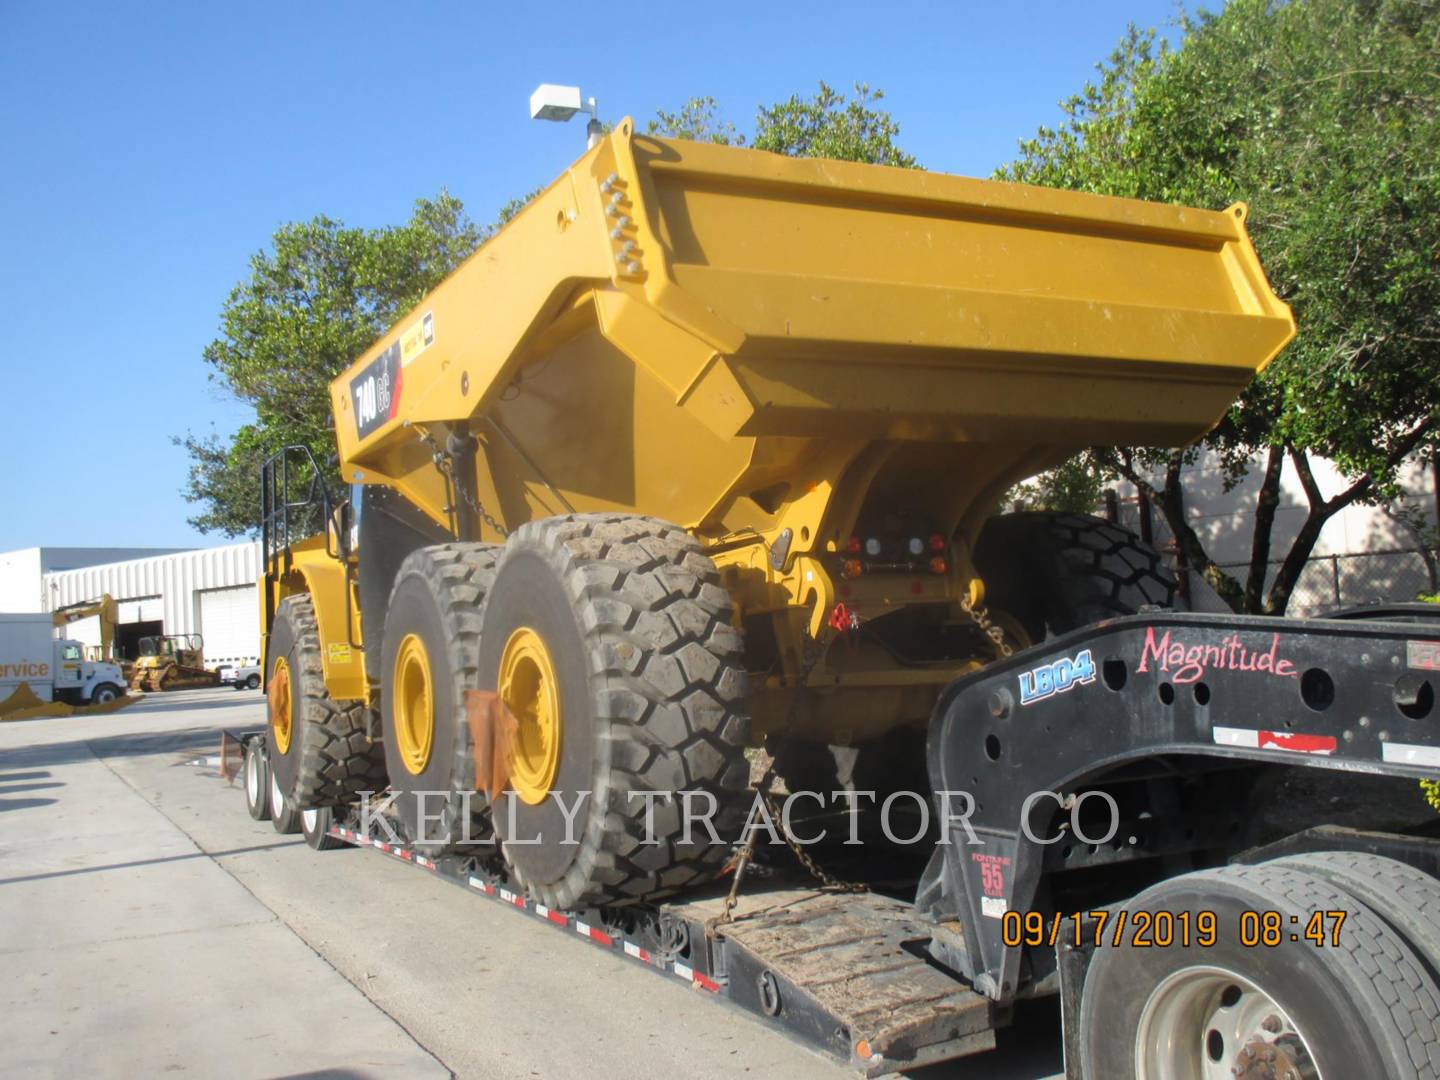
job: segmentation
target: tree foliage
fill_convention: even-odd
[[[328,390],[330,381],[412,308],[494,231],[474,225],[457,199],[443,191],[436,198],[417,200],[410,220],[401,226],[367,229],[351,227],[325,216],[279,228],[269,249],[251,256],[249,277],[234,288],[221,309],[221,334],[203,352],[213,380],[255,409],[255,418],[229,439],[192,433],[179,440],[192,456],[185,496],[203,508],[190,522],[202,531],[216,530],[232,536],[254,531],[258,520],[258,470],[265,457],[287,444],[308,445],[317,461],[327,462],[335,455]],[[338,484],[338,475],[331,469],[326,480]]]
[[[919,167],[916,159],[895,143],[901,129],[889,112],[879,107],[884,92],[856,82],[852,95],[847,97],[822,81],[813,97],[797,94],[787,100],[758,108],[753,136],[748,141],[753,148],[798,157],[817,157],[911,168]],[[726,145],[746,145],[747,137],[731,122],[724,118],[714,97],[691,98],[675,112],[660,111],[648,127],[649,133]]]
[[[1206,443],[1221,457],[1232,485],[1263,460],[1251,564],[1243,583],[1215,567],[1184,514],[1182,451],[1163,455],[1099,450],[1089,458],[1103,471],[1148,487],[1185,555],[1237,609],[1281,613],[1326,520],[1352,502],[1385,500],[1394,494],[1398,469],[1408,457],[1435,453],[1440,398],[1440,7],[1425,0],[1233,0],[1221,13],[1183,19],[1181,43],[1171,51],[1151,33],[1132,29],[1092,82],[1062,105],[1066,121],[1021,143],[1020,159],[998,173],[1006,179],[1218,209],[1240,199],[1249,203],[1249,230],[1275,289],[1295,309],[1299,336],[1253,383]],[[1264,589],[1282,466],[1288,458],[1306,493],[1308,514],[1267,593]],[[1311,455],[1333,459],[1347,478],[1347,488],[1327,497],[1312,478]]]
[[[191,457],[185,496],[201,508],[190,524],[234,536],[254,531],[259,515],[259,466],[266,457],[290,443],[308,446],[317,461],[328,463],[334,455],[328,384],[537,194],[538,190],[502,206],[494,226],[478,227],[466,214],[459,200],[442,191],[435,199],[420,199],[405,225],[373,229],[354,228],[324,216],[279,228],[267,249],[251,257],[248,276],[234,288],[221,309],[221,334],[203,351],[211,379],[255,409],[255,419],[230,437],[191,433],[179,440]],[[914,159],[894,145],[899,128],[887,112],[875,107],[884,95],[859,83],[849,98],[822,83],[815,97],[796,96],[759,111],[752,145],[782,153],[914,166]],[[744,145],[747,138],[721,116],[714,98],[693,98],[674,113],[660,111],[650,131],[725,144]],[[326,482],[339,484],[338,473],[327,465]]]

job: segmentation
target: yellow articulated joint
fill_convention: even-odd
[[[292,717],[293,697],[287,660],[283,656],[277,658],[268,689],[270,724],[275,750],[280,754],[287,754],[290,747],[293,724]]]
[[[402,640],[397,652],[392,682],[394,701],[393,709],[395,734],[403,766],[413,775],[421,774],[429,763],[434,740],[434,688],[428,653],[420,636],[411,632]]]
[[[520,627],[513,632],[505,646],[499,668],[499,695],[517,723],[511,744],[510,783],[515,793],[527,804],[538,806],[550,792],[558,769],[562,728],[559,686],[548,650],[539,634],[529,627]]]

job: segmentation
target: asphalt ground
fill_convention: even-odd
[[[263,726],[262,694],[218,689],[156,694],[116,714],[0,723],[0,1070],[7,1076],[445,1077],[838,1078],[855,1075],[745,1013],[374,851],[348,848],[319,853],[245,814],[243,791],[220,776],[219,733]],[[1061,1071],[1057,1012],[1051,1002],[1024,1009],[994,1051],[913,1073],[920,1080],[1035,1080]]]

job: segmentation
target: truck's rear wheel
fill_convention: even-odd
[[[269,816],[274,830],[281,834],[292,834],[300,831],[301,821],[300,811],[291,798],[286,797],[280,782],[272,768],[269,775]]]
[[[1086,1076],[1148,1080],[1220,1076],[1393,1077],[1435,1076],[1440,1064],[1440,990],[1406,943],[1373,911],[1333,884],[1278,862],[1188,874],[1156,885],[1124,905],[1130,930],[1118,946],[1108,940],[1097,950],[1083,986],[1079,1037]],[[1197,943],[1196,935],[1210,916],[1216,921],[1214,944]],[[1324,944],[1303,936],[1318,913]],[[1134,929],[1148,925],[1149,948],[1134,943]],[[1136,920],[1137,912],[1151,912],[1151,920]]]
[[[486,605],[480,652],[480,686],[496,690],[518,725],[512,748],[511,789],[494,811],[508,866],[539,901],[556,908],[621,903],[667,895],[716,875],[742,822],[749,773],[744,751],[747,729],[741,635],[730,623],[730,601],[713,564],[685,531],[661,521],[622,515],[583,514],[528,523],[509,538]],[[686,800],[697,817],[713,807],[714,836],[697,820],[687,837],[681,813]]]
[[[356,702],[337,702],[329,697],[324,683],[319,632],[311,597],[298,594],[284,598],[277,609],[268,650],[270,667],[268,697],[270,766],[283,794],[300,809],[322,806],[344,806],[358,801],[364,791],[382,791],[386,784],[382,750],[369,739],[366,707]]]
[[[330,829],[333,822],[333,811],[327,806],[300,811],[300,829],[308,846],[317,851],[332,850],[346,845],[344,841],[330,834]]]
[[[975,549],[975,565],[986,585],[986,605],[1004,611],[1020,621],[1033,642],[1105,619],[1137,613],[1144,606],[1173,607],[1178,583],[1158,552],[1127,530],[1098,518],[1070,513],[1027,512],[995,516],[986,524]]]
[[[381,668],[383,673],[382,710],[385,754],[392,790],[399,794],[392,805],[410,840],[423,854],[437,855],[492,840],[487,799],[476,788],[473,743],[466,717],[465,692],[475,687],[482,610],[501,548],[477,543],[451,543],[418,549],[406,557],[396,574],[385,618]]]
[[[1366,853],[1333,851],[1303,854],[1276,860],[1275,865],[1290,866],[1328,881],[1354,896],[1382,917],[1412,948],[1423,961],[1432,977],[1440,977],[1440,881],[1418,869],[1393,859]]]
[[[269,793],[270,783],[269,770],[257,740],[251,739],[245,743],[243,766],[243,778],[248,812],[255,821],[267,820],[270,816]]]

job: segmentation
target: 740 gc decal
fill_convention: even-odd
[[[1065,692],[1076,686],[1094,682],[1096,674],[1091,649],[1085,649],[1072,658],[1066,657],[1019,674],[1020,702],[1022,706]]]

